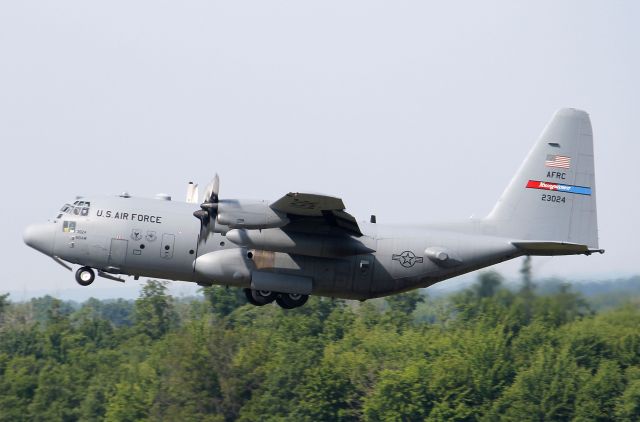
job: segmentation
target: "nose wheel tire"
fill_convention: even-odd
[[[299,307],[305,304],[308,299],[308,295],[289,293],[282,293],[277,296],[276,301],[281,308],[286,309],[291,309]]]
[[[245,296],[247,297],[248,302],[256,306],[262,306],[268,304],[272,302],[276,299],[276,293],[270,291],[264,290],[244,289]]]
[[[82,267],[77,270],[75,276],[75,280],[76,278],[77,283],[83,286],[87,286],[91,284],[95,279],[95,273],[92,268],[88,267]]]

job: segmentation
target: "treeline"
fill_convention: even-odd
[[[239,289],[205,288],[201,300],[180,301],[168,295],[165,283],[149,280],[136,302],[89,300],[76,307],[48,296],[23,303],[11,303],[6,295],[0,297],[0,421],[53,420],[57,421],[94,420],[125,421],[152,420],[182,421],[331,420],[439,420],[605,420],[640,421],[640,305],[632,303],[596,313],[583,297],[564,284],[552,294],[539,294],[525,270],[523,287],[518,291],[505,289],[497,273],[483,273],[473,287],[448,297],[431,300],[417,291],[363,303],[312,297],[304,307],[287,311],[271,305],[259,308],[247,304]]]

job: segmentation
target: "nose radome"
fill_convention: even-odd
[[[24,242],[29,246],[47,255],[52,256],[53,252],[53,246],[55,225],[50,223],[48,224],[39,224],[29,225],[25,230],[23,234]]]

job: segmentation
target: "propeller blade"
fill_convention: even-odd
[[[219,197],[219,186],[220,182],[218,174],[216,173],[213,179],[207,186],[204,194],[203,201],[200,205],[201,210],[194,211],[194,216],[200,219],[201,223],[200,238],[200,242],[206,242],[210,232],[215,229],[215,223],[217,218]]]
[[[219,187],[219,177],[217,173],[210,183],[206,187],[203,199],[203,203],[218,203]]]
[[[200,209],[195,211],[193,215],[200,220],[200,225],[199,242],[206,242],[208,236],[209,228],[208,228],[210,220],[208,213],[204,210]]]

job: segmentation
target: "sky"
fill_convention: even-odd
[[[289,191],[321,192],[342,197],[350,213],[361,221],[376,213],[378,223],[428,223],[486,216],[555,110],[567,106],[589,111],[594,132],[600,246],[608,251],[604,256],[533,258],[535,276],[584,280],[640,274],[637,246],[640,166],[637,127],[640,116],[640,3],[632,1],[460,1],[438,2],[410,1],[108,1],[22,1],[0,2],[0,180],[2,184],[0,261],[3,269],[0,289],[20,298],[45,291],[62,296],[78,289],[72,274],[21,242],[24,226],[52,218],[61,205],[78,195],[117,194],[125,190],[143,197],[163,192],[183,201],[188,180],[205,185],[217,171],[221,178],[221,198],[277,199]],[[119,293],[112,281],[99,279],[91,289]],[[516,276],[519,261],[495,267],[508,276]],[[186,283],[172,283],[184,295],[192,290]]]

